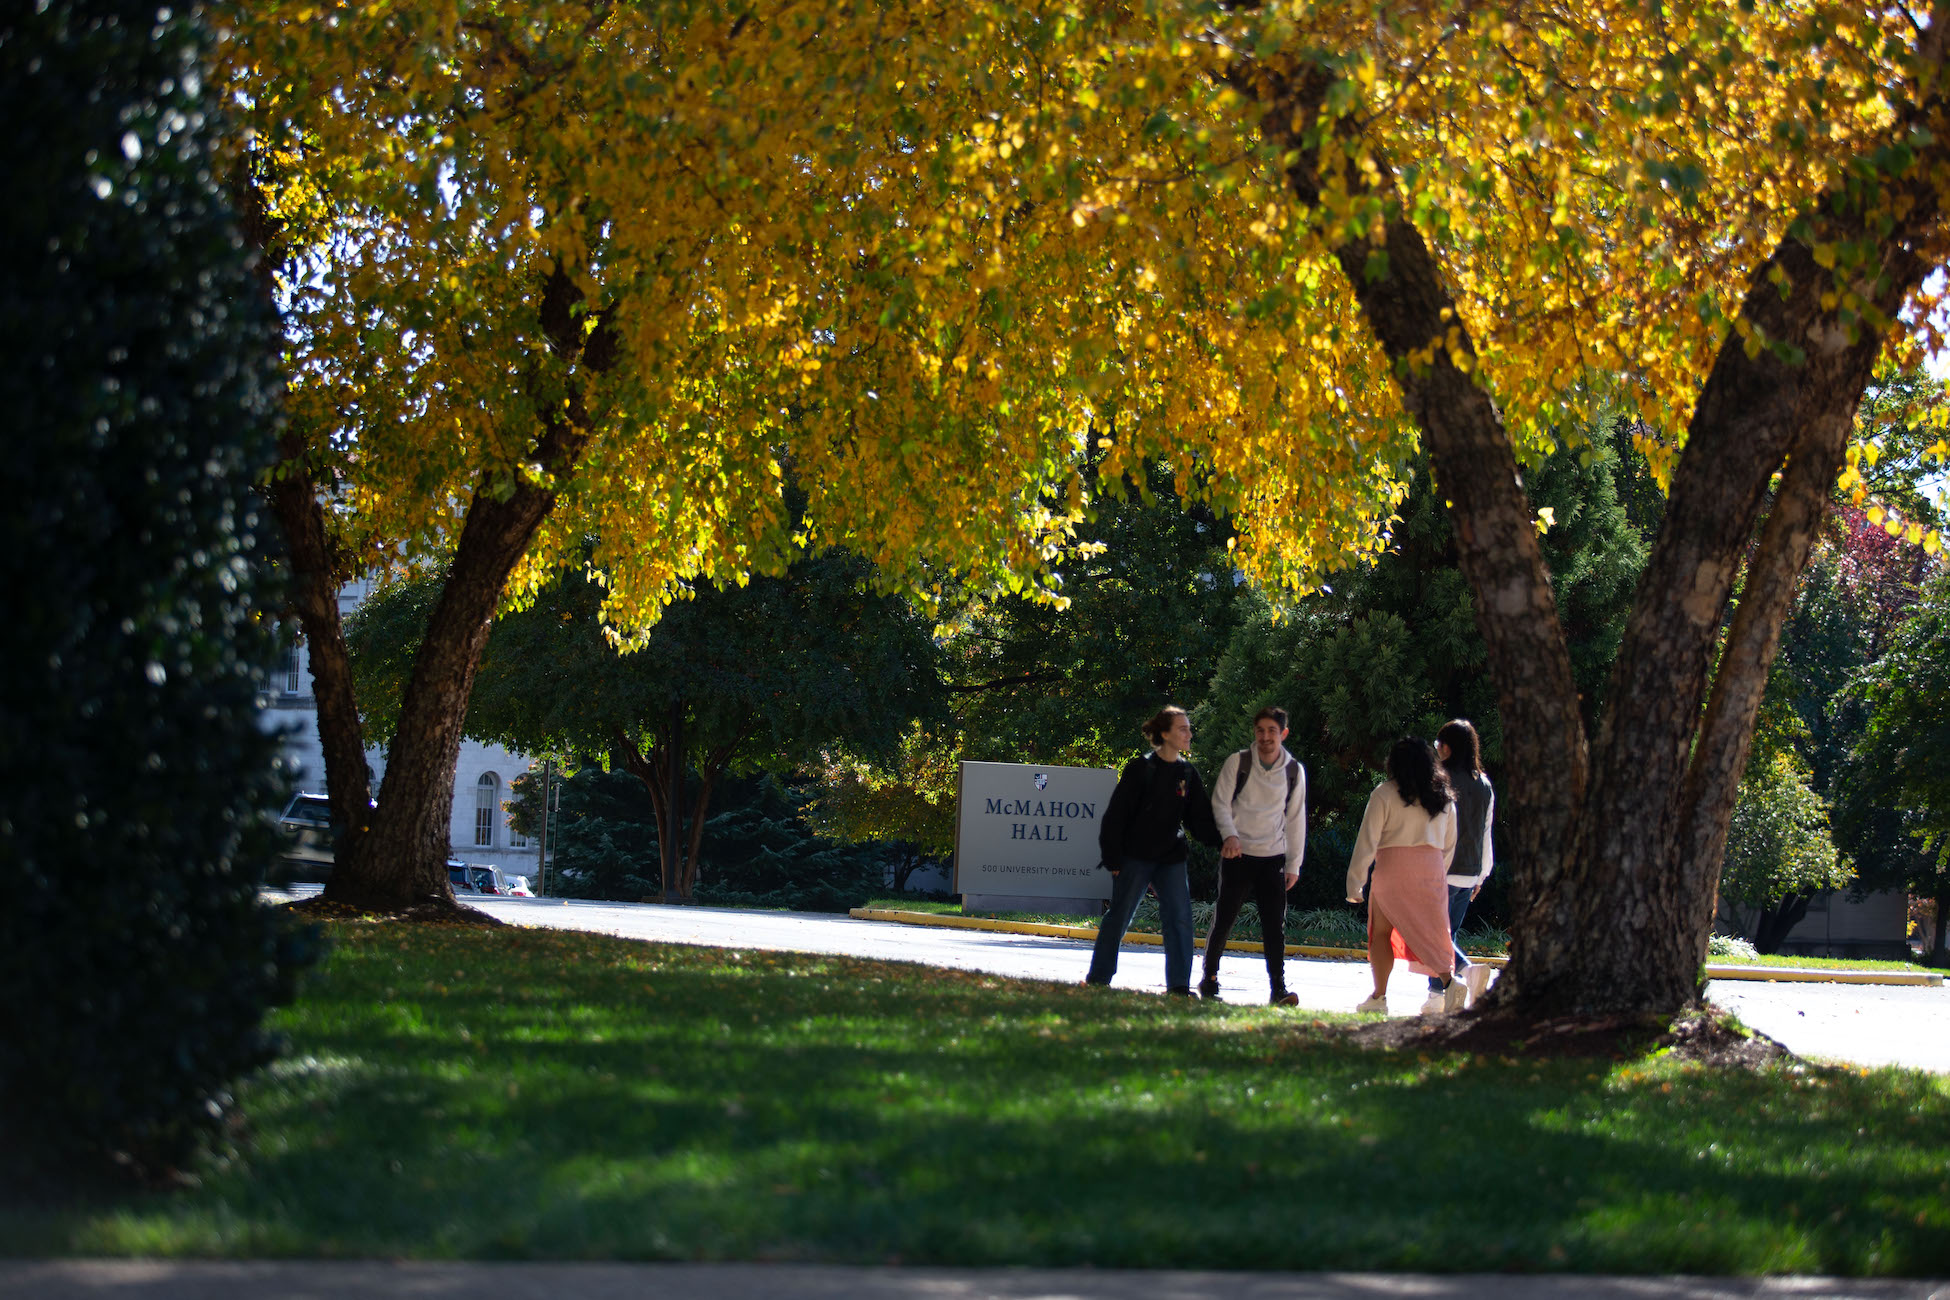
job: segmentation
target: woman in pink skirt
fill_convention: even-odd
[[[1374,985],[1372,996],[1357,1005],[1357,1012],[1387,1012],[1386,987],[1395,962],[1394,941],[1398,935],[1412,970],[1437,978],[1444,984],[1444,1011],[1461,1010],[1466,1000],[1466,985],[1454,979],[1454,952],[1449,925],[1446,874],[1457,845],[1457,813],[1450,783],[1426,741],[1411,738],[1398,741],[1390,752],[1387,769],[1390,778],[1376,788],[1369,799],[1352,855],[1347,880],[1348,902],[1369,904],[1369,956]]]

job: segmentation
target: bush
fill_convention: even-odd
[[[17,486],[3,525],[8,619],[0,670],[0,1098],[9,1135],[33,1138],[44,1154],[96,1153],[153,1173],[184,1164],[227,1115],[230,1082],[275,1055],[261,1021],[268,1005],[288,999],[304,938],[278,932],[255,894],[278,850],[276,738],[260,730],[258,701],[275,648],[250,560],[258,545],[252,483],[272,454],[271,317],[213,181],[207,111],[198,94],[202,34],[190,19],[147,3],[58,1],[10,7],[0,22],[1,163],[11,188],[0,222],[14,269],[0,291],[0,402],[10,415],[9,466]]]
[[[1760,955],[1757,949],[1750,942],[1734,936],[1715,934],[1710,936],[1707,951],[1708,957],[1739,961],[1756,961]]]

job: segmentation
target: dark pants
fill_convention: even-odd
[[[1204,978],[1216,981],[1221,959],[1235,921],[1249,892],[1253,895],[1259,916],[1271,989],[1275,995],[1285,992],[1284,969],[1286,890],[1284,856],[1245,856],[1221,860],[1218,899],[1213,923],[1205,944]]]
[[[1472,964],[1454,940],[1467,913],[1474,889],[1468,886],[1449,886],[1449,921],[1455,955],[1455,969],[1458,974]],[[1431,992],[1441,992],[1444,986],[1440,977],[1430,977],[1429,984]]]
[[[1108,986],[1117,968],[1120,945],[1135,910],[1148,887],[1155,887],[1159,899],[1168,992],[1189,993],[1193,938],[1187,864],[1184,860],[1167,864],[1127,856],[1116,876],[1110,906],[1101,921],[1086,982]]]

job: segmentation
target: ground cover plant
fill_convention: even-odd
[[[339,923],[331,956],[281,1022],[295,1050],[243,1094],[252,1129],[243,1152],[189,1186],[71,1205],[0,1207],[0,1250],[35,1254],[900,1260],[911,1263],[1940,1274],[1950,1263],[1950,1086],[1915,1071],[1721,1070],[1664,1059],[1571,1059],[1361,1050],[1336,1021],[856,959],[659,945],[548,931]]]

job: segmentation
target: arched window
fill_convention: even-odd
[[[497,775],[489,771],[480,776],[476,789],[476,805],[474,842],[476,847],[494,847],[496,843],[496,829],[499,818],[498,797],[499,784]]]

